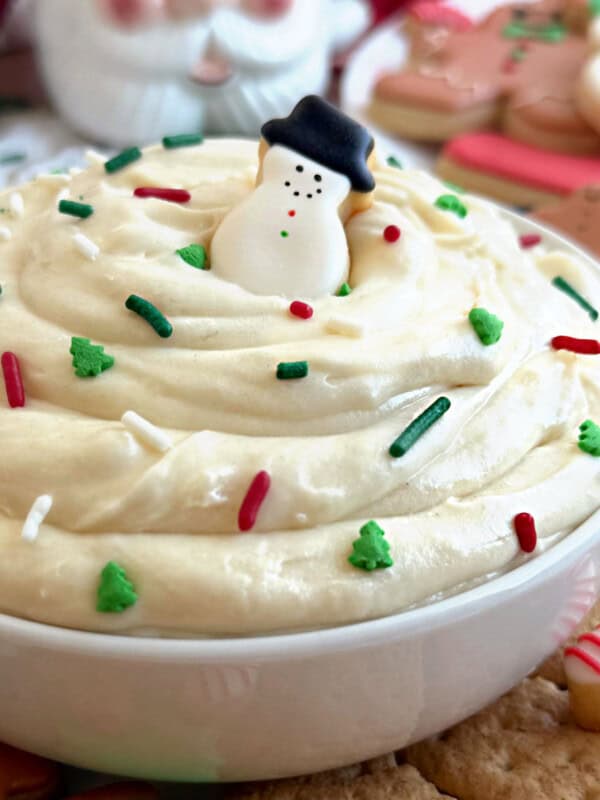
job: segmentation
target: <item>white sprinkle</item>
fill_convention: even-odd
[[[362,338],[365,334],[365,325],[362,323],[343,316],[331,316],[326,323],[326,329],[332,333],[354,338]]]
[[[49,495],[42,495],[36,499],[31,508],[24,523],[22,531],[22,538],[29,542],[34,542],[37,538],[39,534],[39,529],[45,518],[51,509],[53,502],[53,498]]]
[[[10,229],[8,227],[0,226],[0,240],[3,241],[7,241],[11,239],[12,237],[12,233]]]
[[[9,207],[11,212],[14,216],[18,218],[23,217],[24,213],[24,202],[21,194],[17,192],[13,192],[9,197]]]
[[[91,260],[95,260],[100,252],[100,247],[82,233],[76,233],[73,237],[73,241],[78,250],[85,256]]]
[[[145,443],[161,452],[165,452],[173,446],[171,438],[163,431],[135,412],[130,410],[124,413],[121,419],[122,424],[131,432],[139,437]]]
[[[64,173],[43,173],[38,176],[36,180],[39,184],[53,186],[67,184],[71,182],[71,175]]]
[[[108,157],[92,149],[88,149],[85,153],[86,160],[90,166],[102,165],[103,166]]]

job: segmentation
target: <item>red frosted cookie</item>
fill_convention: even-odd
[[[113,784],[97,788],[69,798],[66,800],[157,800],[158,796],[157,790],[147,783],[128,781]]]
[[[4,744],[0,744],[0,800],[50,800],[56,797],[60,782],[60,775],[57,765],[45,759],[21,751]]]
[[[385,128],[403,136],[425,141],[444,141],[468,131],[495,128],[518,140],[555,151],[581,154],[600,153],[600,136],[581,115],[576,104],[575,87],[588,57],[586,38],[582,33],[568,27],[570,17],[567,12],[574,0],[542,0],[532,4],[511,3],[497,9],[474,27],[457,26],[456,17],[449,13],[447,23],[440,7],[438,28],[446,26],[445,35],[427,36],[431,21],[426,13],[421,20],[413,15],[408,28],[412,49],[408,66],[400,71],[383,75],[376,83],[371,111],[375,120]]]
[[[437,171],[444,179],[460,185],[472,191],[490,196],[507,203],[535,207],[558,201],[592,182],[600,182],[600,157],[575,156],[540,149],[518,142],[496,133],[473,133],[457,137],[445,147],[437,166]]]

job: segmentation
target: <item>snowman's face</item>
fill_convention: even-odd
[[[351,190],[351,184],[347,177],[281,145],[274,145],[267,150],[263,162],[263,183],[278,189],[278,195],[282,194],[289,197],[290,206],[313,204],[320,207],[324,205],[336,208],[345,200]]]

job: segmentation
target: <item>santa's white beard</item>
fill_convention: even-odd
[[[289,16],[273,23],[250,20],[237,12],[220,10],[200,21],[168,24],[134,33],[114,29],[101,16],[94,0],[54,0],[38,3],[37,19],[40,60],[54,103],[73,126],[98,141],[116,145],[153,141],[166,134],[201,129],[207,132],[256,135],[265,120],[287,114],[302,95],[322,92],[328,79],[329,21],[323,10],[324,0],[297,0]],[[232,78],[220,87],[201,87],[189,78],[190,72],[210,44],[228,59],[233,69]]]

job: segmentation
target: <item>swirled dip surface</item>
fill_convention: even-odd
[[[173,635],[237,635],[335,625],[381,616],[452,592],[523,561],[512,520],[521,511],[534,515],[540,540],[534,558],[600,507],[600,460],[577,449],[578,425],[600,415],[599,358],[552,351],[548,341],[557,334],[597,338],[597,328],[580,307],[550,284],[560,274],[598,307],[600,286],[593,264],[543,246],[523,251],[511,224],[489,205],[466,196],[469,215],[464,219],[433,204],[448,189],[428,175],[379,166],[374,207],[348,222],[353,294],[317,299],[312,320],[300,320],[288,314],[289,299],[256,296],[185,263],[174,251],[193,242],[207,242],[225,212],[252,190],[257,166],[255,143],[212,141],[187,150],[148,149],[141,160],[110,177],[99,162],[68,179],[48,175],[23,188],[24,214],[7,209],[0,220],[13,236],[0,244],[0,344],[21,359],[27,407],[11,410],[0,388],[0,610],[13,615],[80,629]],[[385,530],[395,565],[369,574],[347,563],[360,527],[373,517]],[[121,615],[96,612],[99,574],[108,560],[120,563],[137,589],[138,603]],[[403,458],[391,459],[387,449],[409,422],[441,395],[449,397],[453,407]],[[69,350],[72,335],[87,337],[115,357],[115,366],[93,379],[75,377]],[[252,533],[237,531],[237,512],[254,475],[267,470],[273,481]],[[163,454],[146,446],[119,421],[130,408],[170,434],[174,446]],[[153,301],[173,323],[173,337],[163,340],[123,303],[132,292]],[[506,323],[500,343],[484,348],[466,318],[474,305],[488,309]],[[24,520],[35,499],[47,493],[54,502],[35,543],[21,538]],[[187,206],[132,196],[135,186],[187,187],[193,198]],[[95,214],[83,221],[57,213],[57,194],[64,184],[70,199],[92,203]],[[304,380],[276,381],[278,362],[308,360],[311,372]],[[342,316],[365,326],[362,339],[328,332],[329,318]],[[72,239],[80,231],[101,248],[96,261],[85,258]],[[398,225],[403,236],[392,245],[381,235],[387,225]]]

